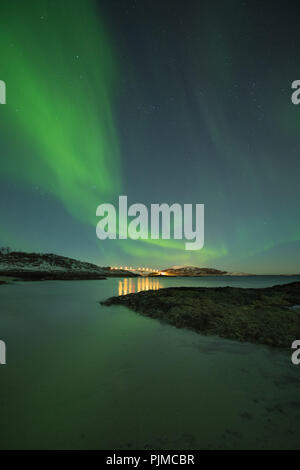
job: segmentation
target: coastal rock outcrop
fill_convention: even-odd
[[[164,321],[179,328],[183,327],[190,328],[199,333],[214,335],[236,340],[263,344],[278,347],[291,347],[292,342],[296,339],[300,339],[300,308],[290,308],[300,305],[300,281],[288,284],[279,285],[268,288],[246,288],[224,287],[209,288],[199,287],[184,287],[166,288],[156,291],[147,291],[110,298],[101,303],[108,306],[113,305],[122,305],[144,315]]]

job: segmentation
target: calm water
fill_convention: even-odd
[[[7,366],[0,366],[0,447],[4,449],[13,448],[30,448],[79,449],[86,448],[121,449],[300,448],[300,366],[291,365],[290,351],[282,352],[262,346],[240,343],[213,337],[206,337],[187,330],[181,330],[141,316],[122,307],[103,307],[98,302],[119,292],[139,290],[138,280],[109,279],[105,281],[57,281],[13,284],[0,286],[0,338],[7,343]],[[152,288],[171,286],[213,286],[226,285],[250,287],[260,287],[300,280],[295,277],[270,277],[224,278],[211,277],[198,279],[161,279],[152,281]]]

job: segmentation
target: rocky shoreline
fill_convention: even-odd
[[[195,287],[184,287],[166,288],[154,291],[144,291],[137,293],[110,298],[100,303],[107,306],[116,305],[123,305],[143,315],[161,320],[179,328],[189,328],[199,333],[219,336],[230,339],[261,344],[276,347],[290,348],[293,341],[300,338],[300,308],[290,308],[300,304],[300,281],[287,284],[274,286],[269,288],[246,288],[224,287],[213,288]]]
[[[81,272],[59,271],[29,271],[31,270],[16,271],[10,270],[12,271],[0,271],[0,277],[10,278],[11,280],[32,281],[60,280],[104,280],[107,278],[101,274],[90,272]]]

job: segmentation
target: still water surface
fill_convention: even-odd
[[[164,278],[150,280],[110,279],[103,281],[54,281],[0,285],[0,338],[7,343],[7,365],[0,367],[0,448],[70,449],[183,449],[300,448],[300,366],[291,365],[291,351],[280,351],[262,346],[203,336],[187,330],[179,329],[139,315],[121,306],[103,307],[98,302],[112,295],[140,290],[142,281],[145,289],[172,286],[213,286],[228,285],[244,287],[261,287],[300,280],[300,277],[254,277]]]

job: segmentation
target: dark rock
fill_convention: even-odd
[[[234,340],[265,344],[274,347],[290,347],[293,341],[300,337],[300,316],[298,312],[287,307],[300,303],[300,281],[288,284],[259,289],[224,287],[211,288],[197,287],[187,287],[167,288],[156,291],[147,291],[110,298],[101,304],[106,305],[124,305],[141,314],[162,320],[179,328],[184,327],[190,328],[200,333],[216,335]]]

